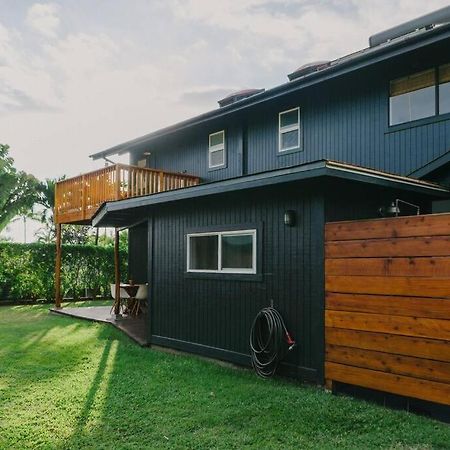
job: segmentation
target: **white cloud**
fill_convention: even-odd
[[[27,10],[26,22],[33,30],[49,38],[56,38],[60,25],[60,19],[58,15],[59,6],[53,3],[35,3]]]
[[[425,11],[420,0],[401,0],[394,4],[390,1],[327,0],[323,1],[249,0],[212,2],[204,0],[169,0],[157,3],[157,9],[151,9],[154,2],[136,1],[135,9],[130,8],[128,0],[110,0],[103,10],[93,10],[91,0],[80,0],[69,9],[66,3],[35,3],[21,20],[55,39],[40,39],[23,24],[0,24],[0,140],[11,145],[11,152],[19,167],[41,177],[55,177],[63,174],[74,175],[93,167],[89,154],[213,108],[218,107],[216,101],[231,91],[246,87],[269,88],[287,80],[286,75],[300,65],[313,60],[336,58],[366,45],[369,34],[445,5],[444,0],[429,0]]]

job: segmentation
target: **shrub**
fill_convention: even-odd
[[[24,244],[0,242],[0,299],[35,299],[42,298],[50,300],[54,295],[55,244]],[[84,295],[87,288],[95,295],[109,296],[109,284],[114,281],[114,248],[89,245],[62,245],[62,256],[61,283],[63,296],[77,298]],[[120,255],[122,279],[127,279],[127,252],[121,249]]]

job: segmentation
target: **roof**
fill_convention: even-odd
[[[435,197],[448,197],[450,190],[438,184],[356,166],[327,160],[321,160],[284,169],[280,169],[236,178],[202,184],[196,186],[163,192],[146,196],[111,202],[105,202],[92,219],[93,226],[123,226],[135,223],[140,216],[139,212],[144,213],[145,208],[156,205],[243,190],[296,181],[316,179],[325,177],[366,183],[384,187],[401,189]]]
[[[228,116],[237,112],[314,85],[346,74],[380,62],[401,54],[442,41],[450,37],[450,24],[428,29],[423,29],[400,37],[374,47],[369,47],[332,61],[322,69],[305,75],[288,82],[236,102],[230,105],[219,108],[167,127],[161,129],[102,151],[90,155],[94,160],[114,154],[121,154],[136,150],[143,150],[154,139],[216,119]]]

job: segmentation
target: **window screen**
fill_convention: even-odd
[[[253,236],[250,234],[246,235],[222,235],[222,268],[229,269],[238,269],[242,268],[247,269],[251,269],[253,264]]]

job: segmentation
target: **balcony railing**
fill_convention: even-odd
[[[100,206],[105,202],[152,194],[169,190],[193,186],[200,183],[199,177],[185,174],[168,172],[147,168],[142,168],[121,164],[116,164],[75,177],[63,180],[56,184],[55,193],[55,223],[88,223]]]

